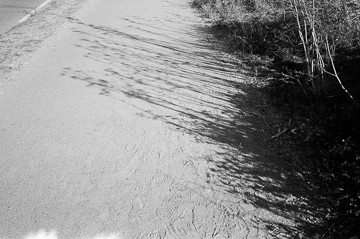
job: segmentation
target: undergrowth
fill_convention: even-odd
[[[324,238],[360,238],[360,81],[360,0],[207,0],[193,0],[192,4],[211,22],[215,34],[225,42],[233,53],[246,53],[270,58],[271,76],[266,85],[266,90],[272,97],[273,103],[287,107],[297,120],[296,135],[293,139],[296,145],[311,154],[311,170],[328,201],[328,213],[324,219],[326,223],[322,225],[326,230],[319,234]],[[308,170],[309,163],[302,170]]]

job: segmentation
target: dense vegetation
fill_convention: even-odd
[[[294,140],[295,144],[311,154],[311,169],[328,200],[329,213],[326,218],[326,237],[343,238],[359,238],[360,232],[360,78],[360,0],[193,0],[192,5],[200,10],[203,15],[209,20],[219,36],[231,47],[230,51],[246,53],[268,59],[266,66],[271,75],[266,85],[266,91],[273,97],[273,102],[286,106],[297,121],[299,131]]]

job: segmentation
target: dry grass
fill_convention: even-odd
[[[323,180],[323,187],[329,199],[332,203],[332,210],[329,217],[329,226],[325,238],[331,238],[330,234],[337,238],[356,238],[360,233],[360,195],[359,191],[360,185],[360,77],[360,0],[193,0],[193,6],[197,7],[212,23],[219,35],[231,46],[231,50],[265,56],[272,60],[272,66],[279,76],[272,80],[267,90],[276,97],[278,102],[305,109],[299,114],[305,121],[298,123],[303,125],[305,138],[302,142],[297,144],[313,154],[313,160],[317,166],[314,170],[315,174]]]
[[[301,85],[312,91],[313,95],[323,94],[327,87],[337,84],[352,98],[339,76],[336,59],[342,53],[343,49],[356,49],[360,47],[360,4],[358,0],[279,0],[275,1],[265,0],[193,0],[193,6],[201,9],[202,13],[216,25],[225,28],[232,33],[233,44],[237,49],[249,51],[256,54],[267,54],[274,58],[275,62],[282,61],[286,63],[303,63],[304,73],[306,79]]]

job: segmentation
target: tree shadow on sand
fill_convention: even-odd
[[[132,17],[120,19],[122,28],[116,29],[103,26],[97,26],[71,19],[74,24],[72,30],[81,36],[81,41],[77,46],[86,52],[85,57],[100,64],[105,64],[102,72],[93,73],[68,67],[63,70],[63,76],[86,82],[88,86],[97,88],[101,94],[113,98],[138,109],[140,116],[162,121],[181,131],[195,136],[198,141],[210,144],[220,145],[224,150],[215,158],[210,157],[206,159],[210,166],[209,180],[215,178],[214,183],[225,192],[232,195],[242,195],[243,200],[257,208],[263,209],[287,219],[296,221],[296,225],[291,226],[281,223],[258,218],[257,220],[268,229],[270,235],[294,238],[308,235],[310,229],[316,222],[317,209],[310,203],[310,195],[306,194],[305,180],[296,184],[290,180],[292,173],[268,146],[270,137],[268,130],[271,126],[268,120],[268,110],[264,110],[261,95],[246,83],[244,77],[251,69],[244,66],[240,60],[223,53],[209,32],[186,19],[182,19],[191,27],[182,30],[174,25],[179,21],[176,16],[163,22],[155,18],[151,20]]]

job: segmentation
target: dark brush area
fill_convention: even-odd
[[[350,0],[334,1],[281,0],[277,1],[261,0],[193,0],[191,4],[210,22],[209,29],[217,39],[221,40],[231,54],[238,55],[247,66],[253,68],[253,78],[257,80],[258,88],[267,94],[272,105],[281,108],[287,117],[286,121],[273,140],[274,147],[283,155],[284,162],[293,166],[295,171],[308,178],[309,186],[319,198],[325,211],[322,222],[313,227],[307,238],[360,238],[360,82],[360,2]],[[288,148],[292,149],[292,153],[286,152]]]

